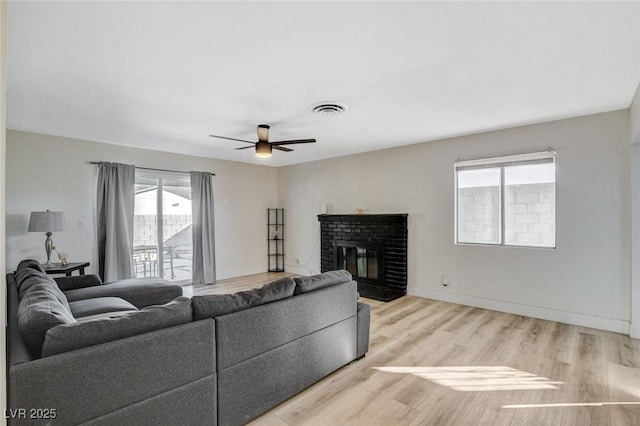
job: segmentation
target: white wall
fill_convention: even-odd
[[[70,261],[91,260],[91,273],[97,271],[97,257],[95,219],[95,193],[97,170],[89,161],[107,161],[133,164],[137,166],[185,171],[194,170],[215,172],[214,184],[216,235],[216,262],[218,279],[267,271],[265,238],[266,208],[275,207],[277,196],[277,170],[273,168],[106,144],[9,130],[7,136],[7,173],[6,216],[7,220],[6,267],[12,271],[21,259],[33,257],[41,261],[45,259],[44,234],[27,232],[30,211],[48,209],[65,211],[68,231],[55,233],[52,238],[59,250],[69,252]],[[87,228],[80,228],[80,221],[85,221]]]
[[[2,165],[0,172],[0,271],[5,271],[5,183],[6,179],[5,175],[6,135],[6,57],[7,35],[7,2],[3,1],[0,4],[0,165]],[[2,336],[0,340],[0,359],[2,366],[6,365],[5,357],[6,337],[5,333],[6,315],[6,305],[5,301],[6,289],[6,282],[4,276],[0,281],[0,293],[2,296],[2,303],[0,303],[0,328]],[[0,374],[0,409],[4,414],[6,406],[6,379],[5,374]],[[7,424],[3,415],[0,420],[0,424]]]
[[[469,304],[628,333],[630,315],[630,262],[629,131],[628,111],[613,112],[415,145],[280,168],[278,172],[279,205],[287,209],[287,269],[298,272],[318,271],[319,267],[317,214],[321,203],[333,204],[333,213],[354,213],[356,208],[363,208],[370,213],[409,213],[409,294]],[[557,150],[557,249],[457,246],[453,244],[454,216],[453,164],[458,159],[469,159],[541,151],[550,146]],[[306,269],[295,264],[295,259],[311,260]],[[443,273],[449,277],[449,287],[443,287],[440,283]]]
[[[639,84],[629,110],[630,120],[631,164],[631,191],[632,205],[631,209],[632,219],[632,240],[631,257],[632,261],[631,323],[630,335],[635,338],[640,338],[640,86]]]

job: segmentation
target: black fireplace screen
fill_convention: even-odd
[[[383,253],[383,249],[380,245],[363,242],[334,242],[334,259],[336,263],[336,269],[344,269],[351,273],[354,277],[367,278],[373,280],[378,280],[384,277],[382,270],[383,261],[382,257]]]

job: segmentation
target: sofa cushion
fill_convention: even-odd
[[[19,304],[17,314],[18,326],[22,339],[35,356],[39,356],[45,339],[45,335],[48,330],[59,325],[66,324],[71,324],[76,322],[67,305],[61,303],[59,296],[53,291],[51,286],[46,283],[32,284],[29,291],[25,293]]]
[[[126,310],[128,311],[115,311],[97,314],[76,318],[77,322],[85,322],[94,320],[98,319],[113,318],[124,316],[132,312],[138,311]]]
[[[138,310],[135,306],[123,299],[115,297],[103,297],[101,298],[97,298],[75,301],[69,303],[71,313],[77,320],[77,318],[118,311],[134,311]]]
[[[252,290],[240,292],[233,294],[222,294],[199,296],[194,296],[192,300],[194,315],[194,319],[198,320],[206,318],[214,318],[219,316],[284,299],[292,297],[294,292],[295,284],[291,278],[287,277],[272,282]]]
[[[57,326],[47,331],[41,355],[44,357],[116,340],[157,330],[191,322],[192,316],[191,300],[186,297],[180,297],[164,305],[149,306],[141,310],[113,317],[78,322]]]
[[[92,274],[87,275],[71,276],[58,277],[54,279],[59,288],[64,291],[95,286],[101,286],[102,282],[99,276]]]
[[[215,318],[218,371],[246,361],[253,357],[260,355],[292,342],[356,315],[356,282],[349,281],[312,292],[226,315]],[[268,368],[287,368],[282,365],[274,366],[269,365]],[[354,343],[357,337],[353,334]],[[321,353],[323,348],[318,349]]]
[[[76,289],[65,291],[65,295],[70,302],[80,300],[102,297],[119,297],[131,303],[138,308],[147,306],[164,304],[175,299],[183,294],[181,286],[159,278],[137,278],[105,283],[102,285]]]
[[[294,278],[296,285],[294,294],[301,294],[338,284],[351,281],[353,276],[346,270],[337,270],[335,271],[330,271],[315,275],[298,277]]]

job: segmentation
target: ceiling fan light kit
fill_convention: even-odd
[[[256,156],[262,158],[268,158],[272,156],[272,145],[266,141],[260,141],[256,143],[255,148]]]
[[[254,145],[256,156],[262,158],[268,158],[272,156],[272,150],[274,149],[286,152],[291,152],[295,150],[281,146],[283,145],[287,145],[307,143],[315,143],[316,139],[304,139],[269,142],[269,132],[270,126],[265,124],[261,124],[257,126],[258,141],[254,142],[230,137],[215,135],[208,135],[211,137],[246,143]],[[245,147],[236,148],[236,150],[240,150],[252,148],[250,145]]]

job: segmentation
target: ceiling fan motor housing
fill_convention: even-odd
[[[264,142],[268,142],[269,136],[269,132],[270,126],[265,124],[261,124],[257,126],[257,128],[258,140]]]

